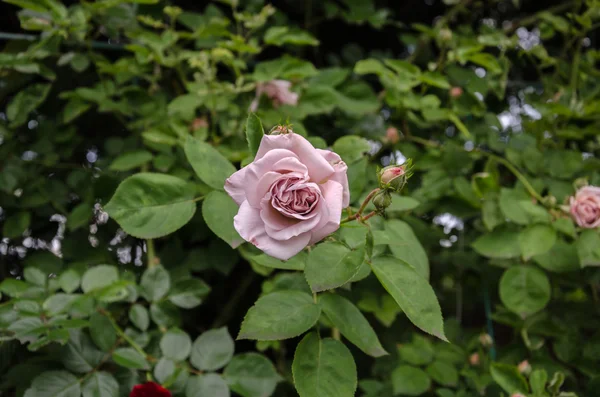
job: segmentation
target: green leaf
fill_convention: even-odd
[[[370,150],[370,146],[367,140],[361,137],[353,135],[346,135],[336,140],[333,145],[332,150],[339,155],[347,164],[351,164],[361,159]]]
[[[539,396],[541,397],[546,395],[545,393],[546,385],[548,378],[547,372],[543,369],[538,369],[531,372],[529,376],[529,382],[531,386],[531,390],[534,396]]]
[[[505,271],[500,281],[499,292],[502,303],[510,310],[520,315],[526,316],[537,312],[543,309],[548,303],[550,299],[551,287],[547,276],[543,271],[531,266],[515,266]]]
[[[111,200],[103,209],[117,221],[124,231],[133,236],[144,239],[153,239],[172,233],[187,223],[192,217],[197,209],[194,200],[194,190],[183,180],[166,174],[148,173],[139,173],[126,179],[120,184]]]
[[[209,228],[220,238],[227,243],[234,249],[241,244],[243,240],[235,229],[233,223],[233,219],[239,209],[238,205],[225,193],[217,191],[213,191],[207,195],[202,204],[202,214],[205,221]]]
[[[459,376],[458,372],[454,366],[444,361],[441,360],[437,360],[427,366],[426,371],[429,376],[437,383],[446,386],[453,387],[457,386],[459,380]]]
[[[504,391],[510,395],[514,393],[521,393],[525,394],[529,392],[527,381],[519,372],[516,366],[499,363],[492,363],[490,367],[490,372],[493,379]]]
[[[89,103],[84,101],[76,97],[72,97],[67,103],[63,109],[63,122],[66,124],[70,123],[87,111],[93,106]]]
[[[434,291],[425,278],[424,278],[411,266],[402,260],[388,256],[372,258],[371,266],[372,270],[383,286],[390,294],[398,304],[407,316],[411,322],[424,331],[433,335],[445,341],[447,340],[444,334],[443,320],[440,307]]]
[[[446,77],[441,74],[437,72],[425,72],[419,76],[420,81],[428,85],[439,88],[444,89],[448,89],[451,87]]]
[[[313,292],[318,292],[339,287],[350,281],[357,273],[363,262],[365,253],[363,248],[352,250],[348,249],[345,245],[338,243],[331,243],[327,242],[318,245],[312,250],[308,256],[305,271],[305,276]]]
[[[428,257],[423,247],[410,226],[405,222],[398,220],[390,220],[385,223],[386,242],[390,248],[392,254],[410,265],[425,279],[429,279],[430,267]]]
[[[537,264],[546,270],[557,273],[571,272],[580,270],[579,260],[575,244],[569,244],[562,240],[558,240],[552,248],[547,252],[543,254],[534,256],[533,259]]]
[[[192,347],[190,363],[199,370],[208,371],[215,371],[225,366],[232,359],[234,352],[234,342],[225,326],[217,329],[209,330],[201,334],[194,342]]]
[[[58,356],[64,367],[72,372],[81,373],[85,373],[90,372],[99,365],[99,364],[106,355],[107,354],[97,349],[89,337],[82,330],[76,329],[69,330],[70,338],[67,344],[60,349]]]
[[[255,353],[245,353],[234,357],[224,371],[223,376],[232,391],[244,397],[257,397],[272,396],[277,384],[281,379],[271,362],[265,356]]]
[[[126,368],[148,370],[150,367],[145,357],[133,348],[118,348],[113,352],[112,357],[117,364]]]
[[[301,334],[313,326],[320,316],[321,310],[309,294],[297,291],[284,291],[270,293],[258,299],[252,308],[250,308],[243,322],[237,339],[276,340],[292,338]]]
[[[152,153],[148,151],[144,150],[134,150],[121,155],[114,159],[110,165],[108,170],[117,171],[128,171],[133,169],[138,168],[151,161],[153,157]]]
[[[136,327],[142,331],[147,331],[149,324],[149,316],[148,312],[146,308],[139,304],[135,304],[130,307],[129,313],[129,319]]]
[[[103,371],[95,372],[84,382],[82,389],[82,397],[119,397],[119,385],[111,374]]]
[[[292,57],[288,55],[284,55],[283,57],[273,60],[265,61],[258,63],[252,76],[255,81],[260,82],[268,81],[276,79],[282,79],[291,80],[300,79],[313,76],[318,73],[317,69],[310,62]]]
[[[104,315],[98,312],[91,314],[89,326],[90,335],[95,344],[103,351],[110,351],[114,346],[117,340],[117,334],[110,320]]]
[[[6,115],[10,122],[10,127],[13,128],[19,127],[27,122],[29,114],[44,102],[49,92],[50,92],[51,84],[32,84],[17,93],[17,94],[6,107]]]
[[[426,392],[431,387],[431,380],[426,372],[418,368],[406,365],[401,365],[392,372],[391,377],[394,393],[395,395],[400,394],[410,396],[417,396]]]
[[[181,280],[175,284],[168,296],[169,301],[179,307],[186,309],[191,309],[201,304],[203,300],[209,293],[211,289],[203,280],[196,278],[191,279]]]
[[[328,338],[321,340],[317,334],[313,332],[305,336],[297,346],[292,365],[292,371],[295,387],[301,397],[351,397],[355,395],[357,384],[357,372],[355,363],[351,353],[340,341]]]
[[[246,123],[246,137],[250,153],[253,156],[255,156],[257,152],[264,133],[263,127],[260,119],[253,113],[249,113]]]
[[[25,280],[32,284],[36,285],[40,287],[45,287],[48,279],[48,277],[46,273],[36,267],[32,266],[27,266],[23,272],[23,276]]]
[[[109,286],[119,280],[119,275],[118,270],[115,266],[107,265],[97,265],[87,270],[84,274],[81,281],[81,285],[83,292],[87,293],[102,288]]]
[[[162,298],[166,296],[170,288],[170,275],[160,264],[147,269],[143,274],[140,281],[141,294],[149,301],[154,302],[161,300]]]
[[[530,223],[530,217],[528,213],[521,204],[521,202],[528,199],[524,193],[516,190],[503,188],[501,189],[499,201],[500,208],[505,217],[517,224],[524,225]]]
[[[308,32],[297,29],[291,29],[286,26],[272,26],[264,33],[264,40],[266,44],[281,46],[287,44],[300,46],[305,45],[315,46],[319,44],[319,41]]]
[[[79,380],[73,375],[66,371],[48,371],[42,373],[35,378],[32,383],[30,388],[25,391],[24,397],[80,397],[81,391]]]
[[[483,256],[492,258],[507,259],[517,257],[521,254],[521,248],[519,242],[519,234],[513,230],[498,228],[491,232],[477,238],[471,245],[476,252]]]
[[[556,241],[556,231],[550,226],[537,224],[529,227],[522,231],[519,236],[519,242],[523,259],[527,262],[532,256],[548,252],[553,247]]]
[[[272,257],[264,253],[251,257],[251,261],[261,266],[277,269],[288,270],[304,270],[308,255],[305,251],[301,251],[301,252],[295,255],[291,258],[286,261],[283,261]]]
[[[418,207],[421,203],[417,200],[411,197],[406,196],[402,196],[392,195],[392,202],[386,210],[388,213],[401,212],[409,211]]]
[[[214,189],[219,190],[224,190],[225,180],[235,172],[236,168],[216,149],[212,146],[189,136],[184,146],[186,156],[198,177],[205,183]]]
[[[175,328],[166,332],[162,337],[160,341],[160,347],[164,356],[175,361],[183,361],[189,356],[192,350],[192,344],[190,336],[185,332],[179,329]]]
[[[89,220],[93,214],[93,208],[91,204],[84,202],[76,206],[68,216],[67,221],[67,228],[71,231],[75,230],[87,224]]]
[[[79,298],[79,295],[75,295],[59,293],[55,293],[48,298],[43,304],[44,309],[48,315],[52,316],[68,311],[72,303]]]
[[[597,230],[584,230],[579,236],[576,242],[576,246],[580,264],[582,268],[589,266],[600,266],[600,236]]]
[[[219,374],[210,373],[196,376],[189,379],[187,383],[185,397],[203,397],[207,396],[214,397],[229,397],[230,395],[229,388],[227,384]]]
[[[31,214],[28,212],[19,212],[13,215],[12,215],[5,220],[2,231],[3,231],[3,236],[10,239],[14,239],[22,236],[26,229],[29,228],[31,220]]]
[[[434,349],[429,339],[414,333],[412,342],[409,344],[403,344],[398,347],[398,353],[403,362],[416,366],[428,365],[427,364],[431,363],[434,357]]]
[[[356,306],[355,306],[348,300],[338,295],[332,294],[324,294],[319,297],[319,302],[323,311],[327,316],[334,326],[338,328],[342,335],[358,347],[364,352],[374,357],[378,357],[389,354],[383,348],[375,332],[367,320]]]

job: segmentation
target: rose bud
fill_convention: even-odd
[[[463,93],[463,89],[460,87],[452,87],[450,90],[450,96],[453,98],[457,98],[461,97]]]
[[[171,397],[170,391],[158,384],[153,382],[147,382],[143,384],[135,385],[130,393],[129,397]]]
[[[386,131],[386,138],[388,142],[392,144],[396,144],[399,140],[399,133],[396,127],[388,127]]]
[[[390,166],[383,168],[380,172],[380,181],[382,188],[387,189],[391,189],[395,191],[398,191],[402,189],[406,182],[406,170],[404,166]]]
[[[208,123],[206,119],[204,117],[200,117],[193,120],[191,127],[191,131],[195,131],[201,128],[206,128],[208,127]]]
[[[391,204],[392,200],[392,198],[389,192],[385,190],[382,190],[377,193],[373,199],[373,203],[377,210],[377,211],[382,212]]]
[[[447,42],[451,40],[452,40],[453,34],[451,30],[446,28],[439,30],[439,38],[443,41]]]
[[[590,186],[584,186],[577,191],[574,197],[570,197],[570,212],[573,218],[580,227],[590,229],[600,227],[600,187]]]
[[[493,344],[493,340],[489,334],[484,333],[479,336],[479,342],[485,347],[491,347]]]
[[[474,353],[469,357],[469,361],[472,366],[478,366],[480,362],[480,358],[478,353]]]
[[[523,374],[528,374],[530,371],[531,373],[531,366],[527,360],[525,360],[518,364],[518,371]]]

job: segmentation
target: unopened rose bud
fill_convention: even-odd
[[[392,144],[396,144],[399,140],[399,133],[396,127],[388,127],[386,131],[386,138],[388,142]]]
[[[518,364],[518,371],[522,374],[529,374],[531,371],[531,366],[527,360],[525,360]]]
[[[377,193],[373,199],[373,203],[378,211],[381,212],[385,210],[391,204],[392,200],[392,198],[389,192],[385,190],[382,190]]]
[[[405,171],[404,167],[402,166],[388,166],[381,171],[381,182],[385,184],[387,184],[398,177],[404,175]]]
[[[202,117],[201,117],[193,120],[191,128],[193,132],[201,128],[206,128],[208,127],[208,123],[206,119]]]
[[[489,334],[485,333],[479,336],[479,342],[485,347],[491,347],[493,344],[493,340]]]
[[[474,353],[470,355],[469,360],[470,364],[473,366],[478,366],[480,362],[480,358],[478,353]]]
[[[453,35],[451,30],[447,28],[446,28],[439,30],[439,38],[443,41],[447,42],[451,40],[452,40]]]
[[[514,393],[510,396],[513,397],[526,397],[526,396],[520,393]]]
[[[461,97],[463,93],[463,89],[460,87],[452,87],[450,90],[450,96],[453,98],[457,98]]]
[[[380,181],[383,189],[392,189],[390,190],[398,191],[403,188],[407,178],[405,177],[406,171],[405,166],[388,166],[380,171]]]
[[[542,205],[543,204],[548,207],[555,207],[557,203],[557,201],[556,197],[549,195],[551,196],[547,196],[543,197],[542,201]]]

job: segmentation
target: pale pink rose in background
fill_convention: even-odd
[[[579,226],[583,228],[597,228],[600,224],[600,187],[590,186],[584,186],[577,191],[574,197],[570,197],[570,211],[574,219]]]
[[[526,396],[520,393],[514,393],[510,396],[513,397],[526,397]]]
[[[349,192],[347,176],[347,166],[336,153],[325,150],[315,149],[304,137],[291,132],[278,135],[264,135],[254,161],[228,178],[225,184],[225,190],[240,207],[238,214],[234,217],[234,226],[241,237],[269,255],[285,261],[305,248],[321,240],[339,228],[342,208],[349,206]]]
[[[518,371],[523,374],[531,371],[531,366],[528,361],[529,360],[525,360],[518,364]]]
[[[480,357],[478,353],[474,353],[470,355],[469,360],[470,364],[473,366],[478,366],[480,362]]]
[[[291,82],[284,80],[273,80],[268,82],[261,82],[257,84],[256,91],[256,96],[250,106],[250,111],[255,112],[257,109],[260,96],[264,93],[270,98],[274,107],[277,107],[281,105],[290,105],[295,106],[298,101],[298,94],[290,90],[291,86]]]

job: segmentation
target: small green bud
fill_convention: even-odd
[[[381,212],[385,210],[391,204],[392,200],[392,198],[389,192],[385,190],[382,190],[377,193],[373,199],[373,203],[375,206],[378,212]]]

